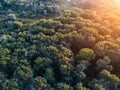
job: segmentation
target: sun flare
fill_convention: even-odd
[[[113,1],[120,2],[120,0],[115,0]]]

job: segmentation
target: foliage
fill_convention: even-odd
[[[30,0],[32,1],[26,0],[27,1],[21,0],[3,0],[1,1],[0,28],[0,90],[113,90],[119,86],[120,80],[120,48],[120,21],[119,14],[114,14],[113,13],[114,17],[106,16],[95,11],[90,9],[86,10],[81,8],[80,10],[69,10],[61,12],[60,8],[57,6],[60,1],[58,0]],[[111,22],[111,20],[114,21],[116,22]],[[51,5],[55,3],[56,5]],[[51,17],[49,16],[54,15]]]

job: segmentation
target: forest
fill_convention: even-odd
[[[97,6],[92,6],[91,2],[93,2],[96,0],[92,0],[85,5],[81,3],[76,3],[74,1],[81,2],[78,0],[73,1],[74,3],[70,4],[70,1],[60,0],[0,0],[0,90],[114,90],[120,87],[120,13],[119,8],[115,9],[114,4],[112,7],[110,2],[108,6],[101,4],[104,6],[93,4]],[[61,7],[64,3],[67,6],[71,5],[71,8],[69,10]],[[112,11],[109,13],[105,12],[108,10]],[[105,0],[101,0],[99,1],[103,1]],[[78,5],[77,7],[74,5]],[[106,1],[111,1],[107,0]]]

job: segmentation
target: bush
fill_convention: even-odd
[[[16,19],[16,15],[14,14],[8,14],[8,15],[7,19],[13,21],[17,20]]]

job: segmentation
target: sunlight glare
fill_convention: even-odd
[[[120,3],[120,0],[115,0],[115,1]]]

